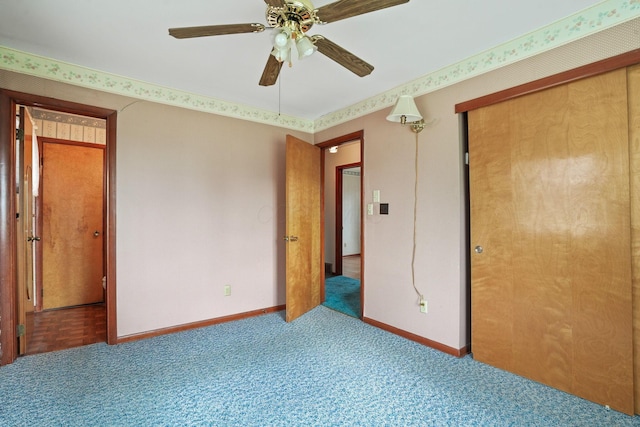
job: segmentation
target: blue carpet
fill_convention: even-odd
[[[114,346],[100,344],[21,358],[13,364],[0,367],[0,425],[7,426],[517,426],[638,426],[640,420],[477,362],[470,357],[457,359],[321,306],[291,323],[285,323],[282,312]]]
[[[359,319],[361,311],[360,306],[361,302],[360,297],[360,282],[359,280],[343,276],[336,276],[325,279],[325,301],[322,305]]]

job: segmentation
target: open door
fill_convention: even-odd
[[[290,322],[321,304],[324,257],[322,249],[321,219],[321,150],[317,147],[287,134],[286,145],[286,251],[286,321]]]

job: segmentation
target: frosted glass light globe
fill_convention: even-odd
[[[281,32],[276,35],[274,39],[274,43],[276,47],[281,48],[285,47],[287,44],[289,39],[287,34],[285,32]]]

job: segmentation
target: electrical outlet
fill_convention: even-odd
[[[420,309],[421,313],[428,313],[428,308],[427,301],[423,299],[420,302]]]
[[[224,296],[230,296],[231,294],[231,286],[229,285],[225,285],[224,288]]]

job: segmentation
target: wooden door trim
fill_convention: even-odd
[[[0,196],[0,248],[0,318],[0,365],[11,363],[17,358],[16,320],[16,241],[15,218],[16,214],[15,197],[15,147],[13,135],[15,131],[14,109],[16,105],[35,106],[52,110],[98,118],[106,120],[105,190],[106,228],[106,269],[108,282],[106,299],[107,321],[107,344],[117,344],[116,301],[115,230],[115,180],[117,112],[114,110],[4,89],[0,89]]]
[[[632,65],[640,63],[640,49],[636,49],[623,54],[612,57],[540,79],[467,101],[455,105],[455,113],[462,113],[497,103],[531,93],[561,85],[574,81]]]
[[[0,361],[2,365],[9,363],[16,359],[18,349],[16,339],[16,259],[16,234],[15,219],[16,213],[15,196],[15,146],[12,142],[16,131],[14,110],[11,98],[0,93],[0,195],[4,195],[0,199],[0,254],[0,306]]]

